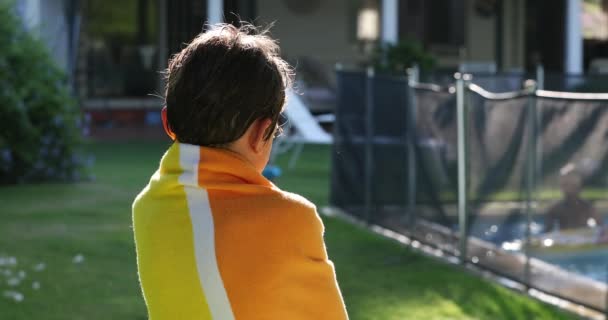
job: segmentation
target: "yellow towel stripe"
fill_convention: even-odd
[[[178,181],[184,171],[180,166],[180,151],[176,143],[163,157],[163,164],[151,179],[150,183],[135,200],[133,211],[135,239],[137,243],[146,243],[146,246],[137,246],[139,274],[145,299],[149,309],[149,320],[182,319],[191,319],[195,314],[197,319],[208,320],[212,319],[207,300],[200,284],[195,255],[194,235],[188,208],[187,196],[184,186]]]

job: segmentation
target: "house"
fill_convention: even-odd
[[[485,64],[499,71],[523,71],[540,62],[550,71],[580,74],[602,51],[608,35],[585,33],[581,21],[587,11],[593,11],[587,29],[592,30],[598,26],[608,27],[605,0],[298,0],[17,0],[17,7],[27,26],[36,32],[46,42],[57,61],[68,73],[84,109],[128,121],[154,121],[162,100],[153,95],[162,96],[163,81],[160,71],[166,68],[168,58],[203,29],[203,23],[250,21],[260,24],[274,23],[271,34],[280,40],[284,56],[296,66],[311,94],[331,102],[331,88],[333,84],[333,68],[336,63],[357,64],[367,58],[361,46],[364,39],[393,43],[408,39],[419,41],[438,58],[440,68],[456,69],[463,63]],[[120,111],[112,116],[112,110]]]

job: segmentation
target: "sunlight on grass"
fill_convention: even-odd
[[[137,280],[136,264],[131,224],[131,202],[153,173],[166,147],[163,143],[104,143],[92,144],[90,148],[97,160],[94,167],[95,181],[70,185],[57,184],[0,187],[1,218],[0,233],[0,278],[0,319],[91,319],[146,319],[147,315]],[[431,260],[369,232],[336,219],[325,219],[328,251],[336,266],[337,275],[352,319],[567,319],[563,314],[550,307],[481,280],[456,268]],[[305,195],[319,206],[327,204],[329,184],[329,149],[307,146],[295,170],[286,172],[277,182],[282,188]],[[16,285],[7,284],[8,278],[18,275],[20,270],[26,272]],[[18,303],[14,296],[15,292],[24,296]],[[15,263],[10,265],[3,259],[15,258]],[[279,163],[283,165],[287,159],[281,158]]]
[[[339,283],[344,295],[349,313],[352,319],[528,319],[570,319],[569,315],[562,313],[551,307],[518,294],[500,286],[480,279],[457,267],[443,264],[420,255],[391,241],[334,218],[324,218],[326,226],[326,241],[330,257],[335,264]],[[287,190],[303,194],[313,200],[319,207],[328,204],[329,184],[330,150],[326,147],[308,146],[294,171],[288,171],[277,181],[278,185]],[[287,158],[279,159],[278,164],[285,168]]]

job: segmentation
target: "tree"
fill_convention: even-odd
[[[15,13],[11,1],[1,1],[0,7],[0,71],[0,184],[6,184],[36,181],[69,181],[80,180],[83,174],[84,160],[79,151],[81,144],[81,115],[67,85],[66,76],[55,64],[43,43],[26,30],[21,20]]]

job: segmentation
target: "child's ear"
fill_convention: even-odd
[[[164,129],[168,136],[174,141],[176,140],[176,136],[171,129],[171,128],[168,122],[167,115],[167,108],[165,105],[162,109],[161,113],[161,117]]]
[[[272,122],[272,120],[268,118],[263,118],[255,121],[251,126],[251,133],[249,136],[249,144],[252,149],[256,154],[264,150],[265,145],[270,142],[266,139],[266,135]]]

